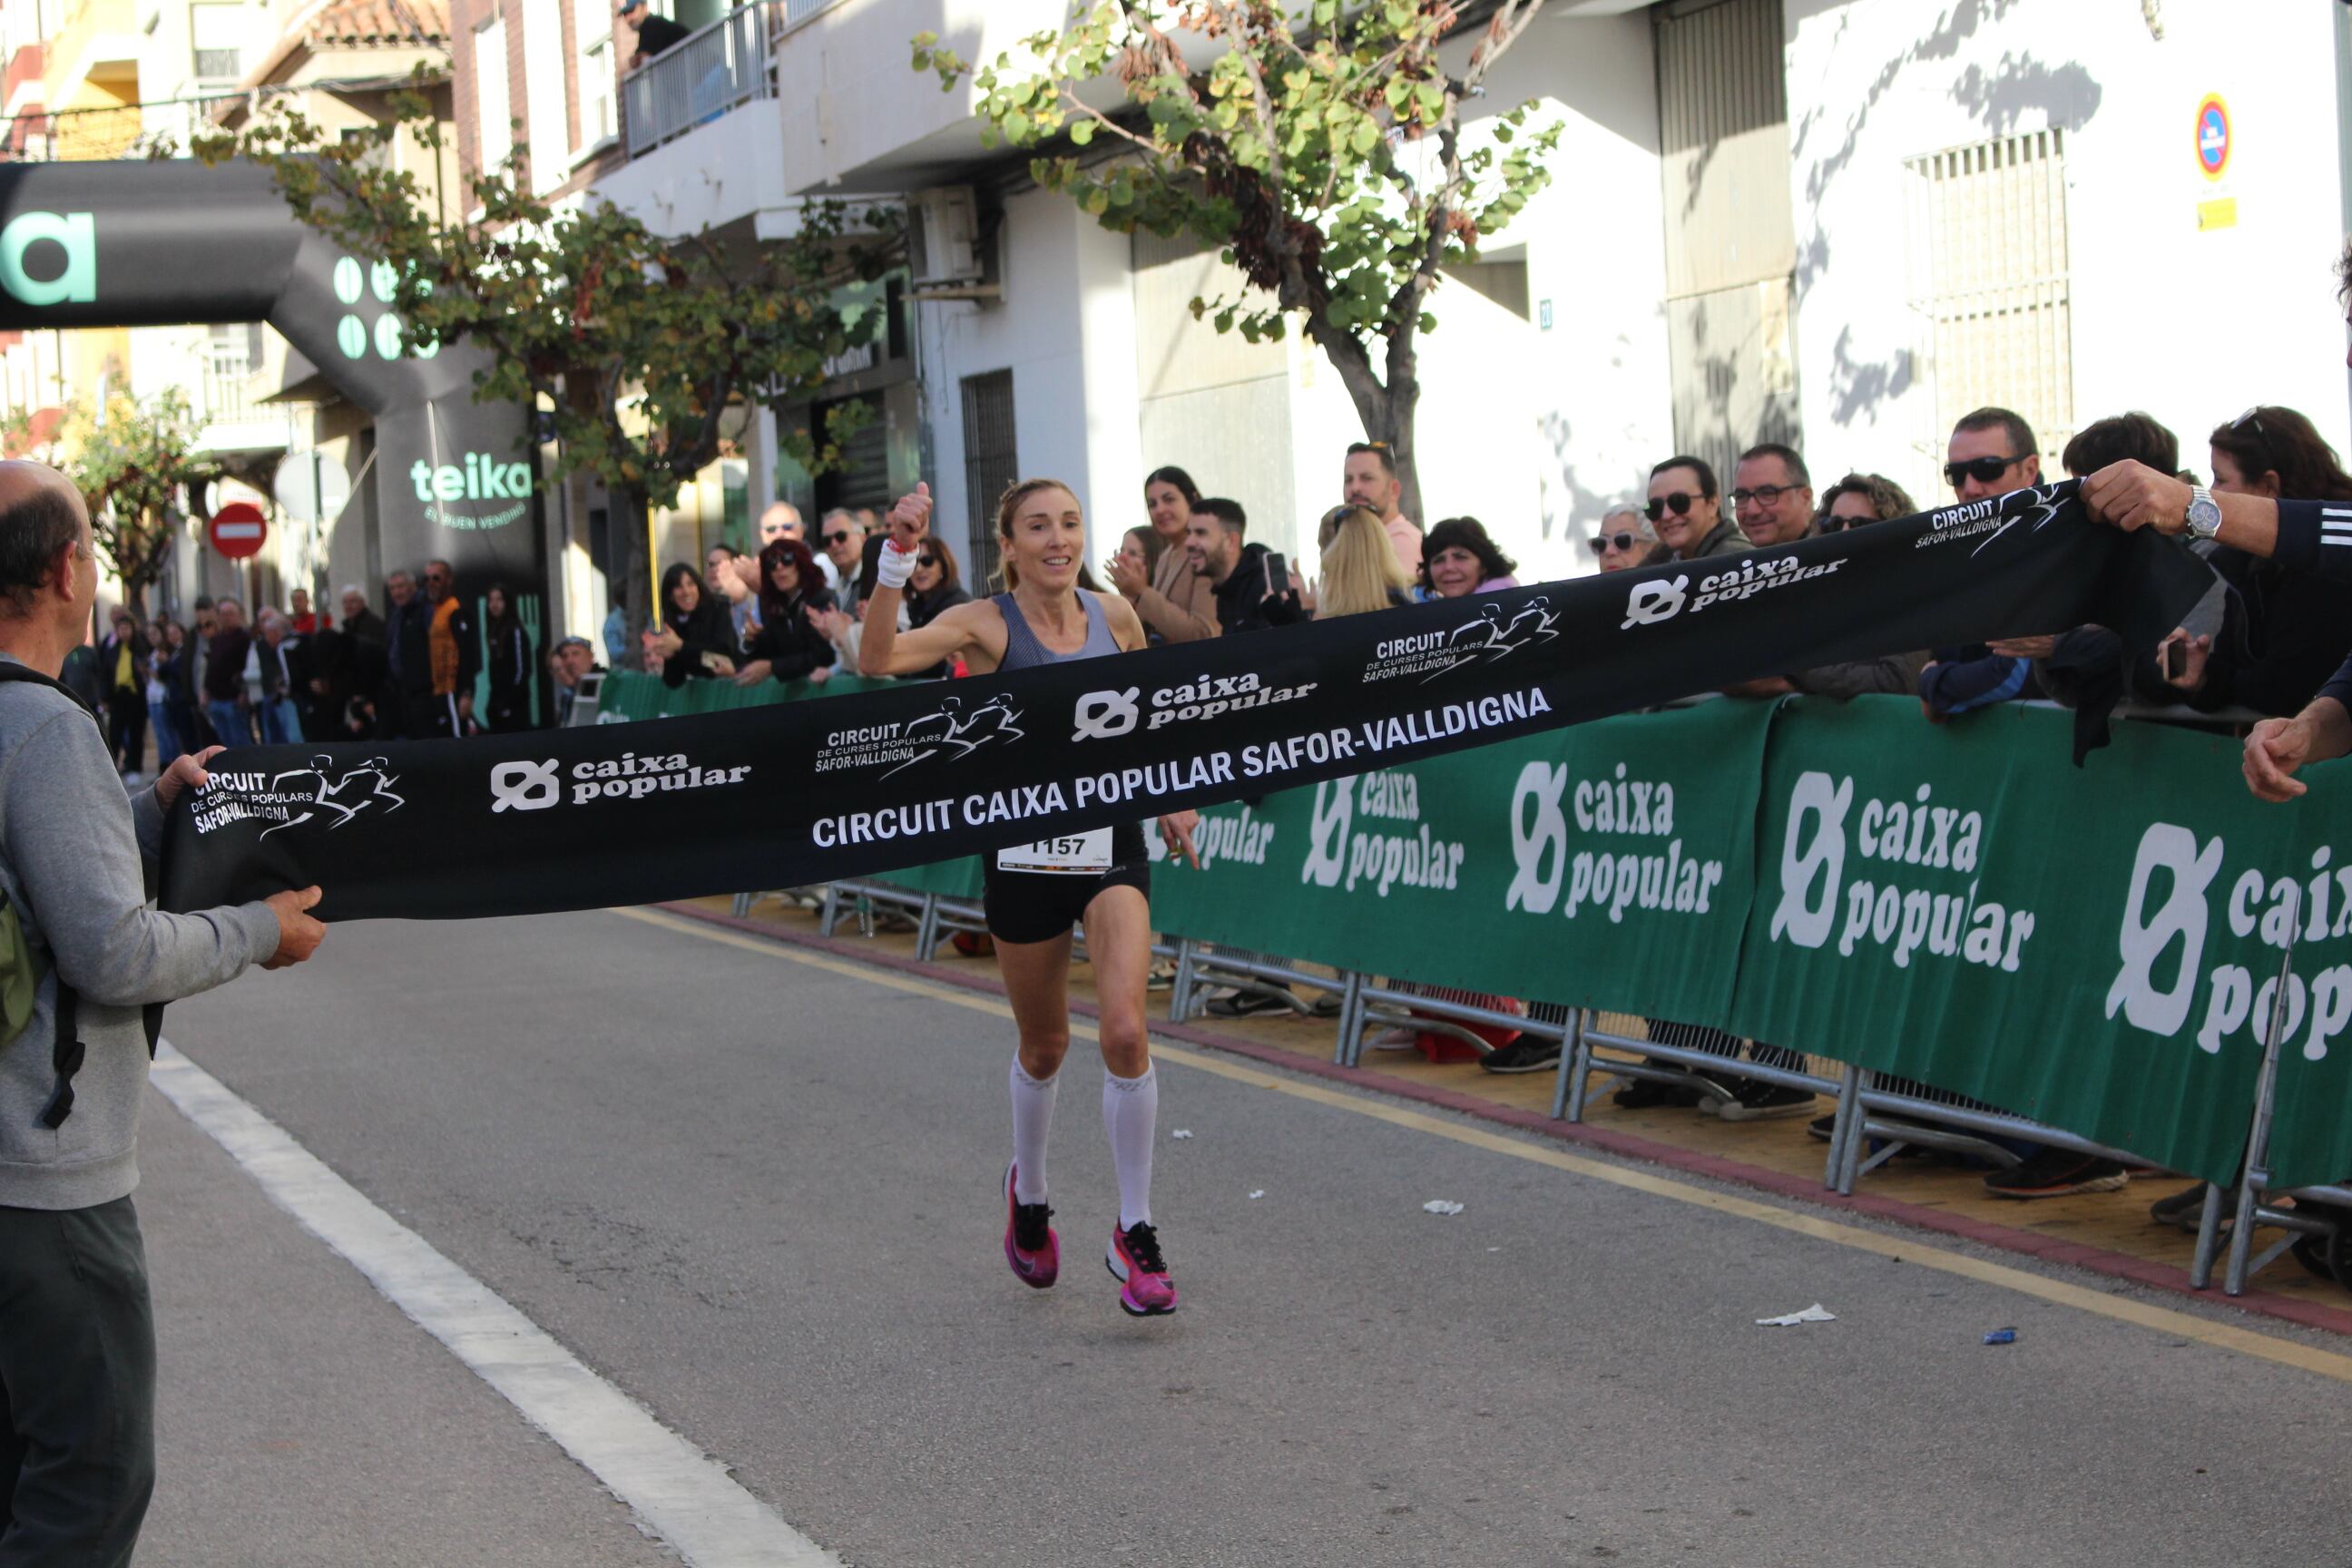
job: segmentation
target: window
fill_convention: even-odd
[[[531,187],[536,194],[544,195],[562,185],[570,174],[570,142],[562,37],[562,0],[524,0],[524,57],[526,81],[527,133]]]
[[[496,17],[474,32],[475,88],[477,105],[479,172],[487,174],[499,170],[512,153],[513,135],[508,77],[506,33],[502,17]]]
[[[1012,371],[1006,370],[962,378],[960,388],[962,413],[965,478],[970,525],[963,579],[971,586],[992,581],[1000,566],[1001,548],[995,523],[996,502],[1019,478]]]
[[[1906,218],[1912,274],[1911,299],[1929,331],[1936,400],[1935,451],[1958,417],[1987,405],[2011,407],[2032,425],[2043,453],[2056,454],[2075,431],[2071,350],[2071,314],[2063,131],[2055,129],[2010,136],[1910,160]]]
[[[612,42],[609,7],[600,4],[574,9],[574,26],[581,31],[576,72],[579,114],[578,149],[584,150],[615,135],[617,128],[614,108],[616,72]]]
[[[196,4],[190,6],[194,76],[202,80],[236,80],[242,77],[241,50],[244,6],[227,4]]]

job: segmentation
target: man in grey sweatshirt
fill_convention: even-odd
[[[274,968],[308,958],[324,930],[307,911],[320,897],[315,888],[189,915],[159,913],[147,900],[167,808],[203,776],[203,756],[183,757],[150,789],[128,800],[92,712],[53,681],[89,622],[98,586],[94,542],[81,497],[58,473],[35,463],[0,461],[0,659],[12,668],[0,685],[0,889],[18,919],[39,980],[30,1022],[0,1047],[0,1568],[20,1563],[128,1563],[152,1490],[154,1342],[142,1239],[133,1209],[136,1126],[151,1056],[145,1009],[221,984],[257,963]]]

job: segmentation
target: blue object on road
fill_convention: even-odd
[[[2017,1338],[2017,1331],[2013,1328],[2002,1328],[1985,1333],[1982,1342],[1987,1345],[1999,1345],[2013,1343]]]

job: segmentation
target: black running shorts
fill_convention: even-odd
[[[1095,875],[1003,871],[997,868],[993,851],[984,855],[984,910],[989,933],[1000,942],[1031,943],[1051,940],[1071,931],[1093,899],[1108,888],[1131,886],[1150,897],[1150,864],[1140,823],[1114,827],[1111,867]]]

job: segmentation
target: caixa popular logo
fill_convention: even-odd
[[[1654,624],[1671,618],[1681,612],[1685,603],[1689,579],[1685,574],[1671,578],[1640,582],[1632,585],[1621,630]]]
[[[541,811],[566,803],[581,805],[601,801],[638,801],[658,795],[741,784],[752,770],[749,764],[713,768],[694,764],[685,753],[641,755],[627,752],[618,758],[577,761],[566,771],[559,760],[517,760],[493,765],[488,777],[493,814]]]
[[[1154,690],[1150,698],[1148,717],[1139,688],[1089,692],[1079,699],[1074,710],[1073,741],[1112,740],[1131,733],[1139,726],[1153,731],[1176,722],[1213,721],[1227,714],[1299,699],[1318,689],[1314,681],[1287,687],[1265,685],[1255,671],[1234,676],[1202,675],[1188,682]]]
[[[97,251],[93,214],[30,211],[18,214],[0,229],[0,287],[21,304],[36,308],[93,301],[97,295]],[[51,276],[36,279],[28,263],[41,246],[54,246],[62,256],[62,265]]]

